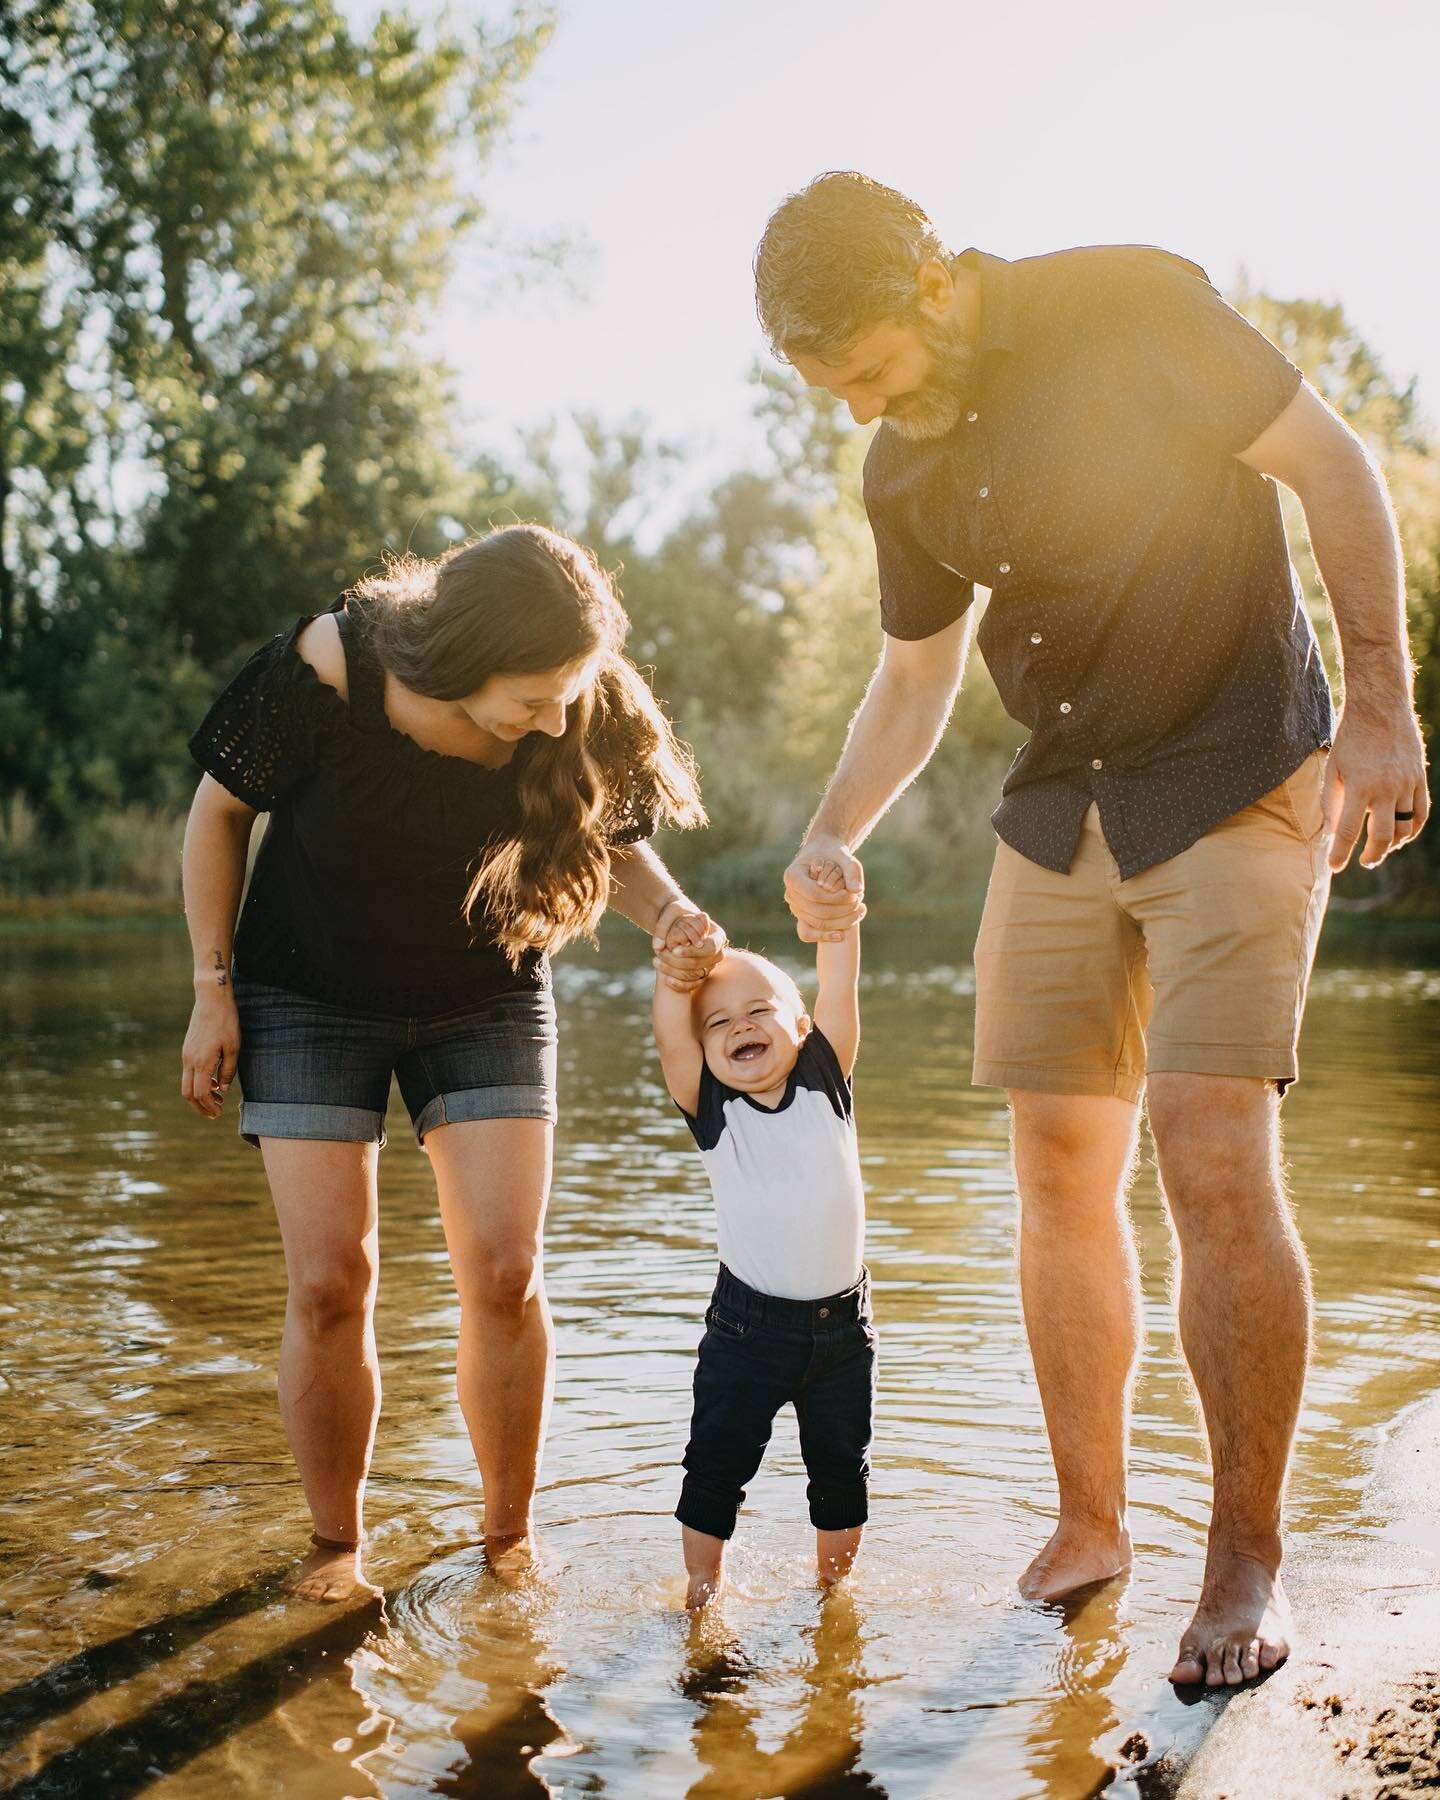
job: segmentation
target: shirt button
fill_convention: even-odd
[[[1065,702],[1060,704],[1059,710],[1064,714],[1069,714],[1072,709],[1071,703]]]
[[[1030,636],[1030,640],[1033,645],[1038,645],[1042,643],[1042,634],[1038,632],[1033,632]]]
[[[830,1309],[826,1307],[819,1308],[818,1316],[823,1319],[830,1317]]]
[[[978,412],[972,410],[967,415],[967,422],[973,423],[978,421]]]
[[[988,497],[990,491],[988,486],[982,486],[979,490],[979,497],[982,499]]]
[[[999,573],[1003,575],[1010,573],[1011,569],[1011,565],[1007,562],[1003,562],[998,565]]]
[[[1101,770],[1103,767],[1103,761],[1098,758],[1092,760],[1091,766],[1093,770]]]

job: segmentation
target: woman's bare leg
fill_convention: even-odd
[[[278,1381],[280,1410],[318,1536],[341,1544],[358,1543],[362,1532],[363,1499],[380,1405],[380,1379],[372,1321],[378,1273],[377,1145],[262,1138],[261,1146],[283,1239],[289,1285]],[[361,1584],[358,1552],[313,1547],[295,1579],[295,1590],[306,1598],[340,1600]]]
[[[542,1237],[551,1170],[553,1127],[539,1119],[505,1119],[447,1124],[429,1131],[425,1140],[436,1178],[442,1219],[461,1309],[457,1364],[457,1390],[484,1487],[484,1537],[493,1562],[522,1563],[529,1558],[533,1526],[532,1509],[553,1381],[553,1332],[543,1284]]]

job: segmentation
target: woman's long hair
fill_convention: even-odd
[[[454,701],[476,693],[492,676],[543,673],[578,664],[599,653],[595,679],[567,711],[566,729],[558,739],[535,733],[516,750],[521,820],[513,836],[487,844],[464,903],[467,919],[480,908],[513,965],[528,951],[557,951],[577,936],[592,936],[609,897],[611,848],[665,824],[691,827],[705,822],[692,754],[675,736],[643,678],[622,652],[630,624],[610,580],[591,553],[570,539],[540,526],[519,524],[458,546],[433,562],[407,556],[359,583],[356,592],[369,603],[372,639],[381,664],[414,693]]]

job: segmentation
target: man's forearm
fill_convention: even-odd
[[[1346,709],[1380,716],[1412,706],[1413,670],[1408,650],[1401,548],[1381,470],[1357,447],[1354,458],[1326,469],[1308,484],[1301,498],[1316,565],[1328,596],[1339,645]]]
[[[881,663],[853,720],[841,758],[805,838],[834,837],[852,850],[859,847],[892,804],[930,760],[948,720],[956,691],[922,687],[895,676]]]

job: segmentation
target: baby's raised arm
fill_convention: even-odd
[[[858,981],[860,962],[859,924],[851,926],[839,941],[821,941],[816,945],[819,989],[815,1010],[815,1022],[830,1043],[846,1077],[852,1073],[858,1050],[860,1035]],[[845,887],[844,874],[839,865],[827,858],[817,858],[810,871],[811,877],[825,887],[832,887],[837,891]]]
[[[657,971],[652,1007],[653,1028],[667,1090],[685,1112],[693,1116],[697,1111],[703,1053],[694,1029],[691,992],[677,990]]]

